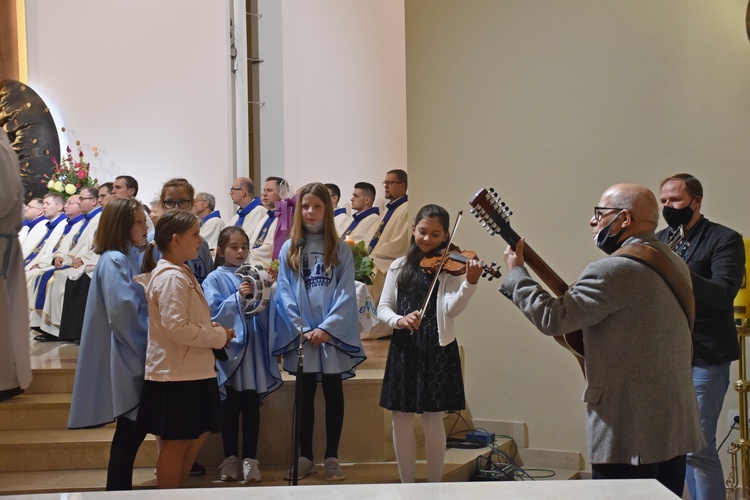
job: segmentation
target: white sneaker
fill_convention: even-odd
[[[337,458],[333,457],[325,458],[324,466],[325,472],[325,479],[328,481],[339,481],[345,479],[344,473]]]
[[[308,475],[317,473],[315,464],[310,460],[305,457],[300,457],[298,463],[298,479],[301,479]],[[284,479],[287,480],[291,480],[293,473],[291,469],[285,472]]]
[[[243,460],[242,465],[243,473],[243,477],[245,482],[262,482],[261,473],[259,469],[259,462],[255,459],[248,458]]]
[[[220,467],[220,477],[221,481],[231,482],[236,480],[238,476],[237,473],[237,456],[230,456],[225,458]]]

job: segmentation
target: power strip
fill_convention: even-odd
[[[467,441],[479,442],[484,443],[488,445],[494,443],[495,439],[495,434],[482,431],[467,431],[466,436]]]

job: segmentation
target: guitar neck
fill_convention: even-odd
[[[565,282],[528,244],[525,244],[523,255],[525,261],[534,272],[555,294],[559,296],[564,294],[567,290],[568,286]],[[513,247],[515,250],[515,245],[511,244]]]

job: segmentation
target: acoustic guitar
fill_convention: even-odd
[[[521,238],[510,226],[509,218],[512,214],[509,208],[492,188],[479,190],[469,203],[472,207],[471,213],[476,217],[491,235],[499,235],[515,250],[517,243]],[[523,255],[525,262],[554,293],[559,296],[564,294],[569,287],[526,242]],[[574,332],[554,337],[556,341],[574,355],[585,375],[583,333],[579,330]]]

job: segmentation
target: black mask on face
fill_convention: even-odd
[[[688,204],[688,206],[678,209],[664,205],[662,212],[662,215],[669,226],[673,228],[677,228],[688,223],[692,218],[694,214],[694,210]]]
[[[595,242],[596,246],[607,254],[610,255],[617,250],[621,246],[618,242],[619,237],[622,232],[622,228],[618,233],[611,235],[609,234],[614,223],[620,216],[624,212],[620,212],[610,223],[598,232],[595,238]]]

